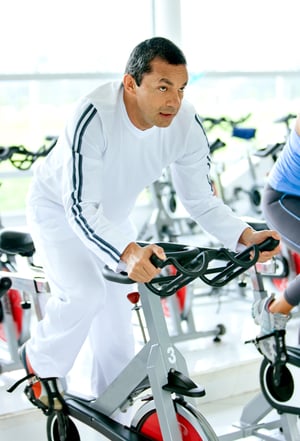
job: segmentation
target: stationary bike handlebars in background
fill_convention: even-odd
[[[7,273],[7,277],[2,277],[0,282],[0,325],[0,340],[3,345],[5,356],[0,359],[0,373],[17,369],[22,367],[18,354],[18,348],[29,338],[31,325],[32,313],[31,302],[27,290],[32,291],[32,286],[35,286],[35,292],[41,294],[40,290],[44,289],[48,282],[32,281],[19,278],[18,285],[15,278],[14,287],[9,289],[5,281],[9,279],[9,275],[13,273],[17,274],[18,270],[18,266],[16,256],[20,256],[27,261],[26,264],[31,274],[31,270],[40,272],[42,269],[35,265],[33,256],[35,251],[31,236],[25,231],[18,231],[4,228],[0,218],[0,253],[1,259],[0,268],[1,272]],[[24,172],[30,169],[34,162],[48,154],[55,145],[57,141],[57,137],[50,136],[45,138],[44,144],[36,151],[32,151],[26,148],[22,145],[15,145],[6,147],[0,146],[0,163],[8,162],[16,169]],[[2,284],[4,287],[4,292],[1,288]]]

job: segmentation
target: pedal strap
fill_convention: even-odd
[[[283,368],[286,364],[288,358],[287,353],[285,341],[285,330],[279,330],[275,331],[274,330],[275,337],[276,349],[276,353],[274,365],[274,370],[273,374],[274,384],[276,387],[280,386],[283,373]]]
[[[271,360],[267,360],[270,362],[274,369],[273,375],[274,379],[274,383],[276,386],[280,385],[282,374],[282,370],[286,363],[288,358],[285,341],[285,336],[286,332],[284,328],[280,330],[275,330],[271,333],[261,336],[254,338],[256,339],[246,341],[245,343],[254,343],[259,352],[264,356],[266,356],[262,352],[260,348],[259,342],[265,339],[269,338],[274,337],[276,346],[275,351],[275,361],[271,363]]]
[[[275,364],[277,363],[282,365],[287,363],[287,353],[285,341],[285,337],[286,331],[284,330],[276,330],[274,331],[276,346],[276,353]]]
[[[21,384],[25,381],[29,381],[24,390],[25,395],[31,403],[43,411],[44,414],[48,416],[52,414],[55,411],[64,409],[65,403],[63,397],[58,388],[57,383],[57,377],[41,378],[36,376],[35,374],[31,373],[19,380],[10,387],[7,392],[11,393]],[[46,390],[46,396],[44,401],[36,398],[33,390],[33,385],[37,382],[41,382]]]
[[[285,335],[286,331],[283,329],[279,330],[275,330],[272,332],[268,334],[261,336],[257,337],[254,339],[246,341],[245,344],[250,343],[254,343],[259,352],[261,353],[259,342],[263,340],[267,339],[271,337],[274,337],[276,346],[276,352],[275,363],[273,364],[285,364],[287,360],[287,354],[285,340]]]
[[[30,379],[31,378],[35,377],[36,376],[32,373],[31,373],[27,375],[16,382],[9,388],[8,387],[7,392],[11,393],[21,384],[25,381]]]

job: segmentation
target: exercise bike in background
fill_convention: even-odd
[[[260,214],[261,190],[261,183],[259,177],[257,176],[256,165],[252,159],[253,141],[256,135],[256,128],[243,125],[251,118],[251,112],[245,116],[236,120],[223,116],[219,118],[207,117],[200,117],[206,130],[211,131],[214,129],[220,129],[230,133],[230,139],[237,139],[244,142],[247,150],[243,149],[241,155],[239,153],[239,168],[241,165],[240,159],[246,161],[245,177],[249,174],[250,179],[249,184],[245,185],[245,178],[243,187],[239,185],[233,188],[232,196],[229,201],[221,181],[219,178],[219,192],[225,202],[230,205],[233,206],[241,193],[247,195],[250,203],[251,210],[255,213]],[[222,169],[221,173],[225,173],[225,164],[222,164]],[[220,169],[220,164],[218,166]]]
[[[160,241],[176,243],[183,238],[187,239],[195,236],[199,242],[199,237],[204,236],[203,232],[196,222],[190,218],[178,201],[170,170],[166,168],[159,180],[155,181],[150,187],[152,210],[151,214],[142,227],[138,236],[138,241],[147,241],[156,242]],[[193,311],[193,304],[195,285],[182,286],[175,295],[161,299],[164,309],[164,313],[168,320],[168,325],[174,341],[183,341],[213,336],[213,342],[220,342],[222,337],[226,331],[225,325],[221,323],[216,324],[212,329],[199,329],[199,325],[196,323]],[[207,289],[202,295],[213,296],[216,290],[212,288],[207,295]],[[176,268],[169,266],[168,270],[171,276],[176,273]],[[215,143],[213,148],[217,148]],[[207,244],[207,236],[205,240]]]
[[[56,144],[58,138],[55,136],[46,136],[44,143],[40,148],[35,151],[32,151],[28,149],[23,145],[0,146],[0,163],[5,161],[9,161],[12,166],[17,169],[23,171],[29,170],[33,164],[40,158],[47,156]]]
[[[284,147],[292,126],[292,122],[298,115],[289,113],[275,120],[274,124],[282,124],[284,127],[284,134],[282,141],[268,145],[262,148],[248,149],[247,154],[248,163],[253,185],[250,189],[240,186],[233,188],[234,199],[237,200],[240,194],[243,193],[248,195],[252,209],[256,213],[261,214],[261,201],[264,182],[257,174],[253,160],[253,157],[265,160],[267,159],[271,167],[276,161],[281,152]],[[300,272],[300,255],[287,247],[283,242],[281,245],[281,252],[274,260],[274,269],[273,273],[270,271],[263,276],[271,280],[277,291],[283,292],[290,280],[293,280]],[[251,114],[249,114],[238,120],[233,120],[223,116],[219,118],[209,117],[203,117],[201,119],[205,127],[209,132],[215,129],[230,130],[232,137],[239,138],[246,141],[254,140],[256,131],[254,127],[245,127],[243,124],[250,118]],[[232,205],[232,201],[228,199],[222,180],[222,175],[225,165],[217,161],[214,161],[214,167],[216,175],[216,186],[217,192],[224,201],[234,209]],[[211,150],[212,155],[221,148],[227,145],[219,139],[216,144],[216,148]],[[244,219],[251,222],[251,216],[246,216]],[[269,227],[262,221],[264,229]],[[243,288],[243,281],[239,281],[239,285]],[[240,213],[243,217],[245,213]]]
[[[18,348],[29,338],[31,325],[33,319],[32,314],[31,299],[24,286],[20,289],[12,288],[8,287],[10,278],[3,278],[0,287],[2,294],[0,301],[0,373],[7,371],[11,371],[22,367],[18,353]],[[26,261],[26,268],[33,279],[35,273],[35,289],[39,292],[47,291],[46,283],[40,281],[41,269],[34,261],[34,248],[31,237],[26,231],[13,231],[9,229],[5,229],[1,221],[0,228],[0,270],[9,273],[17,273],[19,270],[16,255]],[[30,151],[21,145],[6,147],[0,147],[0,162],[8,161],[13,167],[21,171],[29,170],[33,163],[38,159],[45,156],[49,153],[56,143],[57,137],[47,137],[44,144],[36,152]],[[31,281],[28,284],[28,290],[32,291]]]
[[[297,116],[290,113],[274,121],[275,124],[284,124],[284,135],[280,141],[262,147],[255,145],[256,128],[244,124],[251,118],[251,113],[239,119],[234,120],[225,116],[217,117],[200,117],[201,120],[208,134],[214,131],[223,139],[224,134],[230,135],[230,139],[226,139],[223,145],[231,145],[231,140],[235,139],[242,141],[236,147],[246,145],[246,152],[239,157],[246,159],[247,167],[246,173],[248,173],[250,180],[248,184],[245,179],[241,179],[242,185],[236,185],[233,189],[231,198],[227,195],[226,188],[223,184],[222,176],[226,171],[225,161],[218,161],[217,157],[214,157],[213,165],[214,171],[217,176],[217,185],[218,193],[226,203],[235,209],[235,202],[240,199],[241,195],[246,195],[250,203],[251,211],[255,214],[261,214],[261,196],[263,187],[265,183],[265,177],[280,153],[290,132],[292,121]],[[235,157],[236,148],[232,152]]]

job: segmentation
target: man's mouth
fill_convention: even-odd
[[[173,117],[175,114],[176,113],[172,113],[160,112],[160,115],[164,117]]]

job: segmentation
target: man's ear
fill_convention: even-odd
[[[131,94],[135,94],[136,84],[136,83],[133,77],[129,74],[125,74],[123,78],[123,84],[125,91]]]

